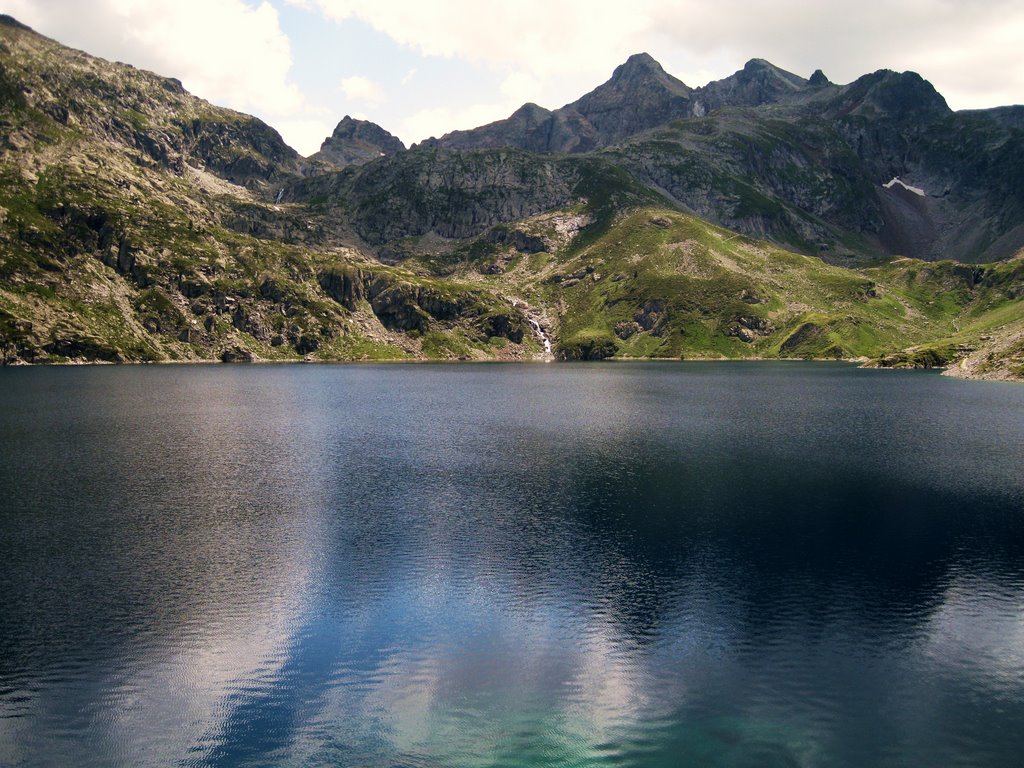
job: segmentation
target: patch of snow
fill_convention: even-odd
[[[882,185],[884,188],[889,189],[897,185],[921,197],[926,197],[927,193],[921,188],[909,185],[904,182],[897,176],[888,182]]]

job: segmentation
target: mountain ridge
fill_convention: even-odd
[[[300,158],[269,125],[189,95],[177,81],[66,48],[14,23],[0,28],[0,292],[0,358],[5,362],[362,359],[531,359],[543,357],[547,340],[558,357],[816,357],[876,360],[885,365],[937,365],[969,361],[969,376],[1024,377],[1024,354],[1015,335],[1024,331],[1024,263],[1018,255],[1020,180],[1015,110],[952,117],[922,79],[882,73],[851,90],[820,77],[805,80],[755,59],[717,92],[735,104],[683,118],[662,118],[702,93],[670,77],[650,56],[634,56],[580,102],[596,124],[577,109],[557,125],[535,104],[517,110],[518,122],[541,137],[591,128],[594,141],[626,131],[617,113],[629,108],[652,125],[590,152],[546,153],[502,146],[474,150],[425,145],[405,149],[379,126],[349,118],[331,135],[338,157]],[[885,259],[885,238],[942,253],[933,228],[913,224],[944,217],[947,224],[982,222],[1003,239],[1006,262],[982,265]],[[995,247],[979,238],[979,254]],[[921,104],[928,119],[912,119]]]

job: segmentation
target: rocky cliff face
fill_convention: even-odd
[[[590,155],[563,157],[530,153],[511,148],[457,151],[431,147],[417,147],[406,152],[346,171],[300,179],[284,189],[284,200],[312,204],[327,219],[342,222],[387,259],[401,257],[401,240],[426,236],[457,240],[475,237],[495,225],[518,221],[554,209],[577,205],[608,218],[625,206],[664,200],[662,196],[635,179],[604,157]]]
[[[730,76],[697,89],[692,93],[692,106],[687,116],[702,116],[710,112],[727,107],[752,107],[779,102],[798,95],[812,87],[807,80],[781,69],[762,59],[751,59],[741,70]]]
[[[399,139],[372,122],[355,119],[346,115],[338,124],[330,137],[324,141],[319,152],[311,156],[309,160],[322,160],[341,168],[353,165],[360,165],[382,157],[404,151],[406,147]]]
[[[527,104],[506,120],[476,129],[447,135],[431,145],[456,149],[518,147],[531,152],[582,154],[601,150],[643,183],[711,221],[843,264],[897,254],[929,259],[952,258],[974,261],[1006,258],[1024,244],[1024,209],[1019,189],[1021,122],[1017,108],[954,114],[931,84],[916,74],[879,70],[845,86],[833,85],[820,70],[808,80],[755,58],[734,75],[693,90],[669,75],[649,55],[638,54],[619,67],[608,82],[573,103],[554,111]]]

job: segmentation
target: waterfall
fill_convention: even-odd
[[[538,320],[530,316],[526,316],[535,334],[542,342],[544,346],[544,353],[546,358],[552,357],[552,346],[549,337],[540,324]]]
[[[542,325],[539,318],[543,319],[544,315],[542,311],[532,308],[528,303],[523,300],[506,296],[500,297],[517,308],[522,309],[535,337],[542,342],[544,350],[543,357],[545,361],[549,361],[553,360],[552,344],[549,336]]]

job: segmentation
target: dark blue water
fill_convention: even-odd
[[[1011,766],[1024,764],[1024,387],[820,364],[686,364],[152,367],[0,370],[0,766],[158,766]]]

